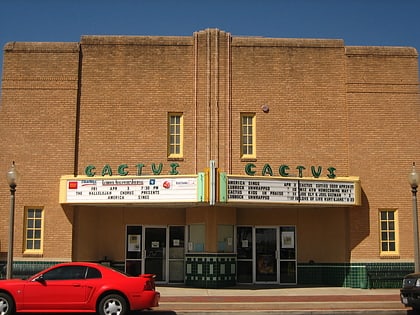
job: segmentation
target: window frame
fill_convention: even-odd
[[[23,254],[43,254],[44,234],[44,207],[36,206],[26,206],[24,209],[23,237]],[[30,219],[32,219],[34,223],[38,218],[41,222],[40,227],[36,227],[35,223],[33,227],[29,227],[29,219],[28,215],[30,210],[38,211],[42,212],[40,218],[35,217]],[[39,248],[28,248],[28,241],[32,241],[33,246],[38,239],[40,243]],[[32,237],[28,237],[29,230],[33,231],[40,230],[40,237],[35,237],[35,232]]]
[[[246,113],[241,113],[240,118],[240,149],[241,159],[256,159],[256,114],[248,112]],[[251,133],[246,133],[245,135],[244,129],[249,127],[249,125],[252,129]],[[244,118],[251,119],[251,125],[248,120],[246,124],[244,122]],[[249,149],[245,150],[245,148],[252,148],[252,153],[249,153]],[[251,139],[251,144],[249,143],[248,139]],[[244,141],[246,136],[247,142]]]
[[[182,112],[168,112],[167,131],[167,154],[168,158],[173,159],[183,159],[184,143],[184,116]],[[179,126],[179,133],[172,133],[171,131],[173,126]],[[173,124],[172,122],[173,117],[179,117],[179,124]],[[170,141],[174,136],[175,140],[179,135],[179,143]],[[178,147],[180,152],[172,152],[172,148],[177,148]]]
[[[378,225],[379,240],[379,244],[380,256],[388,258],[391,257],[399,257],[399,230],[398,211],[397,209],[389,208],[382,208],[384,209],[379,209],[378,214],[378,219],[379,227]],[[385,242],[388,246],[393,242],[395,246],[394,250],[384,250],[383,245]],[[389,229],[389,222],[393,222],[393,229]],[[390,239],[389,234],[394,232],[394,239]],[[391,221],[389,218],[389,213],[393,213],[393,218]],[[386,226],[388,228],[384,229],[382,227],[382,223],[387,223]],[[382,219],[382,214],[386,212],[386,219]],[[383,233],[387,233],[387,239],[383,239]]]

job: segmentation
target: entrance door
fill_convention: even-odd
[[[166,235],[167,227],[145,227],[144,247],[145,251],[144,255],[145,259],[144,273],[149,274],[155,274],[156,276],[155,280],[158,281],[163,282],[167,281],[166,276]]]
[[[295,226],[264,227],[242,226],[237,226],[237,279],[238,283],[266,283],[297,284],[297,275],[296,271],[297,265],[296,244],[296,240],[295,236],[296,230]]]
[[[255,249],[256,253],[255,258],[255,278],[256,282],[261,282],[265,283],[278,282],[278,250],[277,252],[278,245],[278,228],[255,228]]]

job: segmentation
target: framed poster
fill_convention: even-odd
[[[139,252],[141,248],[141,235],[135,234],[129,234],[128,237],[128,241],[127,248],[129,252]]]
[[[281,244],[282,248],[293,248],[295,247],[294,232],[292,231],[283,231],[281,234]]]

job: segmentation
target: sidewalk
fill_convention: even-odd
[[[243,315],[248,314],[271,314],[291,314],[295,315],[304,314],[343,314],[376,314],[391,315],[410,314],[411,311],[403,306],[399,298],[399,289],[357,289],[337,287],[295,287],[291,288],[285,287],[262,287],[246,286],[224,289],[204,289],[184,287],[158,286],[157,290],[161,293],[160,307],[155,310],[164,311],[172,311],[172,314],[204,314],[208,315],[213,314],[221,315],[234,313]]]

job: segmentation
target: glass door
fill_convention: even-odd
[[[185,226],[169,226],[169,283],[183,283],[185,276],[184,266],[185,246]]]
[[[144,273],[149,274],[155,274],[156,276],[155,280],[161,282],[167,281],[166,276],[166,235],[167,227],[145,227],[144,243],[144,247],[145,251],[144,255],[145,259]]]
[[[256,282],[270,283],[274,282],[278,282],[278,262],[277,258],[278,254],[277,250],[278,246],[278,228],[261,228],[255,228],[255,253],[256,251],[255,260],[255,278]]]
[[[249,226],[237,226],[237,242],[236,246],[237,254],[237,283],[253,283],[253,231],[253,227]]]
[[[280,265],[280,284],[297,284],[297,274],[296,270],[297,266],[296,259],[296,232],[294,226],[280,226],[280,240],[281,238],[280,247],[280,253],[279,257]]]
[[[125,272],[130,275],[135,276],[139,275],[142,271],[143,263],[142,265],[143,260],[142,253],[143,253],[142,246],[142,226],[131,225],[126,227],[126,253]]]

